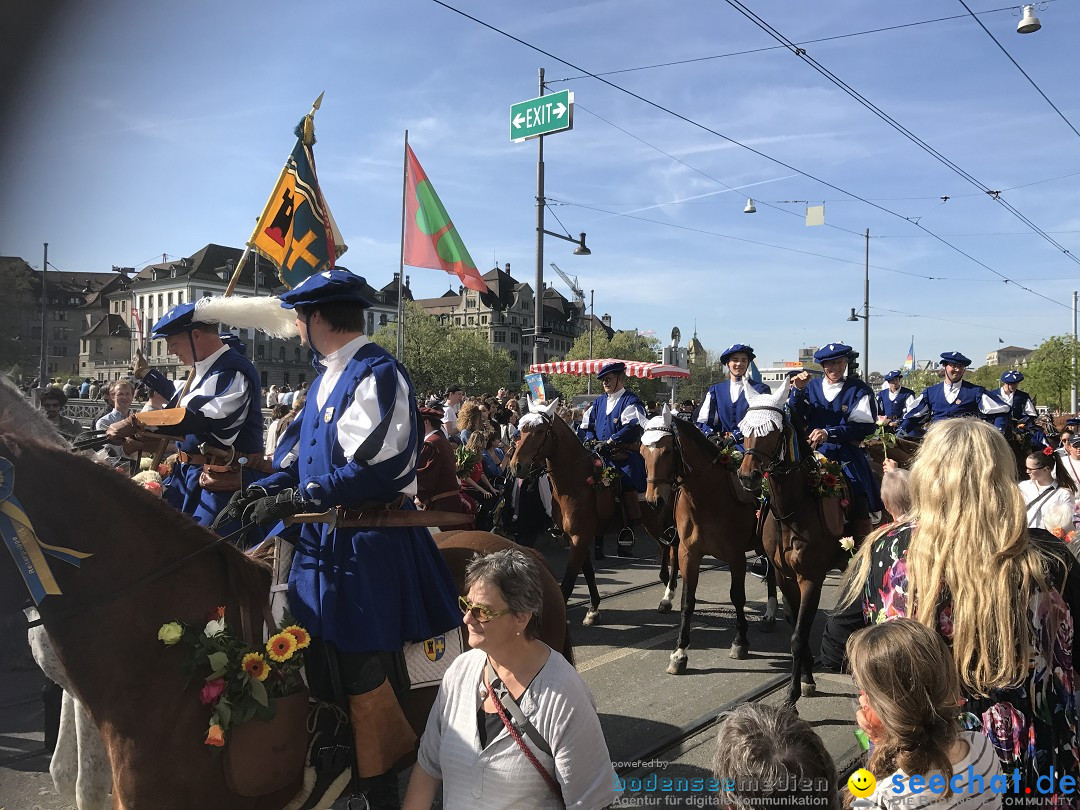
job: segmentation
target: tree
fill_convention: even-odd
[[[1049,338],[1039,345],[1029,359],[1025,371],[1025,388],[1035,397],[1041,405],[1050,406],[1062,411],[1066,410],[1070,403],[1071,388],[1074,382],[1073,366],[1077,353],[1077,344],[1071,335],[1058,335]]]
[[[655,338],[643,336],[630,332],[617,332],[610,340],[604,331],[594,331],[592,358],[612,358],[656,363],[659,343]],[[629,386],[643,401],[667,400],[671,381],[659,380],[647,380],[634,378]],[[551,383],[556,387],[563,398],[568,400],[573,396],[586,394],[588,386],[587,377],[571,375],[550,375]],[[568,360],[589,360],[589,334],[585,333],[577,338],[566,356]],[[598,395],[602,389],[594,383],[593,390]]]
[[[698,403],[702,402],[709,388],[724,378],[725,372],[719,358],[719,353],[707,351],[705,357],[689,365],[690,376],[689,380],[679,380],[678,395],[679,400],[691,399]]]
[[[988,390],[992,390],[1000,387],[1000,375],[1009,368],[998,365],[987,365],[971,371],[965,375],[965,379],[974,384],[982,386]]]
[[[920,394],[924,389],[941,381],[941,377],[936,369],[918,369],[908,373],[902,381],[903,385],[914,391],[916,395]]]
[[[473,392],[495,392],[508,381],[511,364],[509,356],[505,351],[493,349],[482,335],[474,330],[453,329],[440,323],[412,301],[405,301],[405,356],[401,359],[409,374],[418,395],[440,395],[453,383]],[[396,323],[380,327],[372,338],[375,343],[396,354],[397,334]]]

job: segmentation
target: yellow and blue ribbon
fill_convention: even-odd
[[[14,560],[35,603],[39,605],[46,596],[59,595],[61,591],[45,557],[49,556],[80,568],[81,561],[93,555],[67,548],[44,543],[37,537],[31,522],[14,493],[14,466],[8,459],[0,456],[0,534],[8,551]]]

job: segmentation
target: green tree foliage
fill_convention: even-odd
[[[30,283],[31,271],[21,260],[0,263],[0,290],[4,291],[0,299],[0,373],[25,374],[36,376],[34,368],[38,355],[39,347],[29,334],[19,334],[21,324],[25,323],[25,313],[34,310],[35,302]]]
[[[997,365],[986,365],[974,370],[969,370],[965,375],[964,379],[974,384],[982,386],[988,390],[993,390],[1001,386],[1000,378],[1001,374],[1008,369],[1008,367]]]
[[[916,395],[920,394],[924,389],[941,381],[941,378],[937,370],[931,369],[920,369],[906,373],[902,381],[903,386],[907,387],[914,391]]]
[[[658,362],[659,341],[653,337],[641,336],[631,332],[617,332],[610,340],[603,331],[594,331],[592,358],[611,358],[649,362]],[[629,377],[627,388],[635,393],[645,402],[666,401],[670,394],[670,380],[647,380]],[[550,380],[564,399],[587,393],[587,376],[551,375]],[[586,333],[577,338],[567,354],[566,359],[589,359],[589,335]],[[595,381],[592,387],[593,393],[598,395],[603,390]]]
[[[1051,407],[1061,411],[1067,410],[1070,403],[1071,389],[1073,382],[1073,365],[1077,352],[1077,344],[1071,335],[1059,335],[1050,337],[1037,347],[1024,369],[1025,377],[1023,387],[1037,399],[1038,404]]]
[[[442,395],[451,384],[458,384],[471,393],[495,392],[507,384],[511,363],[509,356],[505,351],[493,349],[481,333],[468,329],[453,329],[440,323],[412,301],[407,301],[405,308],[405,354],[403,361],[418,395]],[[378,330],[372,338],[375,343],[396,354],[397,331],[395,324],[389,324]]]
[[[691,399],[700,404],[703,400],[710,386],[725,378],[726,372],[719,359],[719,353],[707,351],[706,356],[689,365],[690,376],[689,380],[679,380],[677,399],[682,400]]]

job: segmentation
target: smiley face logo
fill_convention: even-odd
[[[876,787],[876,780],[873,774],[864,768],[860,768],[849,777],[848,784],[849,791],[855,796],[859,798],[863,798],[867,797],[873,793]]]

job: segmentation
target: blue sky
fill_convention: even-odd
[[[882,371],[902,363],[912,334],[922,360],[956,348],[979,362],[1000,343],[1028,346],[1071,329],[1071,292],[1080,285],[1080,267],[995,201],[883,123],[788,51],[778,49],[605,76],[608,80],[767,155],[899,214],[892,216],[605,85],[568,67],[427,0],[311,2],[102,2],[69,5],[41,45],[40,60],[19,75],[17,107],[2,168],[8,186],[0,204],[0,255],[20,255],[37,266],[46,240],[51,264],[68,271],[100,271],[191,254],[209,242],[240,246],[246,240],[293,143],[292,128],[324,89],[315,150],[321,186],[350,249],[341,262],[378,287],[389,281],[398,263],[403,130],[482,271],[509,261],[516,278],[533,281],[536,142],[509,141],[509,104],[537,95],[537,67],[545,66],[551,90],[572,89],[576,96],[575,129],[546,139],[547,196],[569,232],[587,231],[592,257],[572,257],[570,245],[548,238],[544,256],[596,292],[596,313],[610,312],[617,327],[697,335],[710,350],[738,341],[754,345],[763,364],[794,357],[799,346],[842,340],[862,349],[862,324],[845,321],[851,307],[861,308],[865,228],[871,229],[871,367]],[[1012,205],[1066,248],[1080,256],[1080,141],[957,1],[807,3],[751,0],[749,6],[783,35],[798,42],[956,15],[958,19],[805,45],[808,54]],[[618,0],[535,4],[457,0],[455,6],[554,55],[596,73],[769,47],[777,42],[725,2]],[[1029,36],[1016,34],[1017,9],[978,16],[1068,119],[1080,130],[1080,57],[1074,48],[1080,5],[1057,0],[1038,12],[1045,28]],[[449,286],[442,272],[409,269],[417,296],[438,296]],[[905,218],[912,219],[990,267],[1049,298],[1029,294],[930,237]],[[807,228],[802,219],[806,203],[825,204],[827,227]],[[967,1],[976,13],[1002,7],[991,2]],[[747,196],[757,200],[757,214],[743,214]]]

